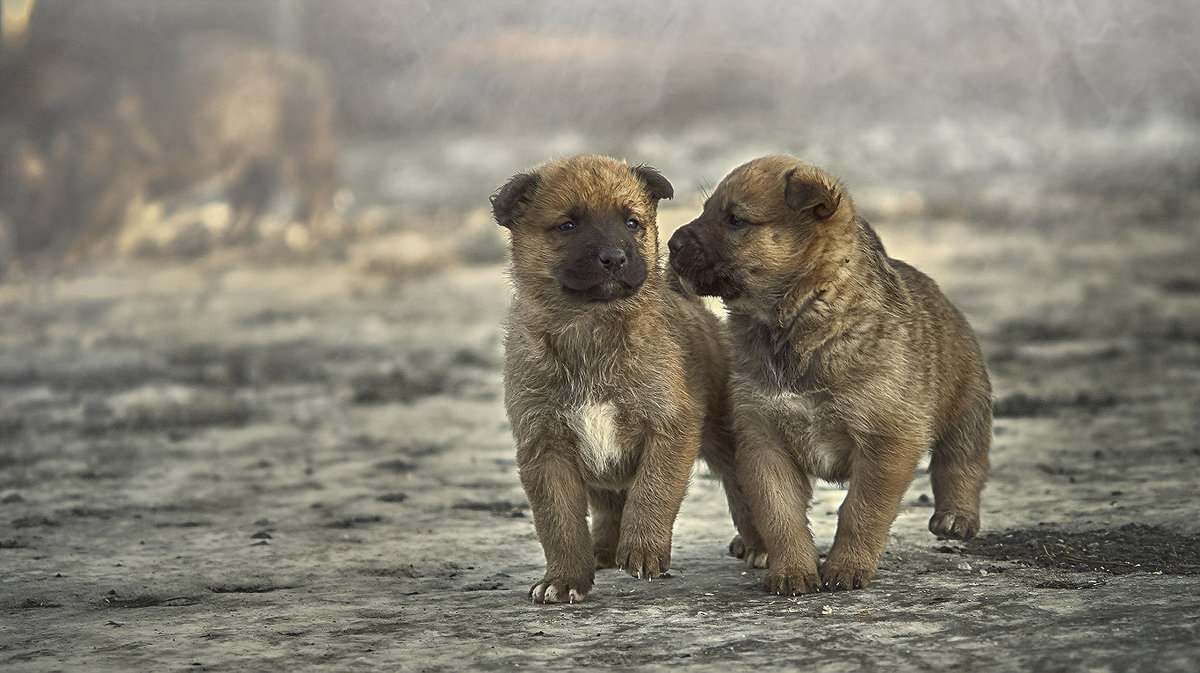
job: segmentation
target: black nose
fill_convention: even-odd
[[[681,228],[672,235],[668,242],[668,248],[671,253],[678,253],[682,246],[683,248],[685,235],[683,229]]]
[[[600,250],[598,257],[600,262],[606,269],[613,270],[617,270],[624,266],[627,260],[626,254],[622,250],[614,248],[605,248]]]

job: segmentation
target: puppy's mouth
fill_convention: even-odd
[[[680,283],[687,293],[700,295],[694,283],[687,277],[675,270]]]
[[[642,282],[632,283],[628,281],[616,278],[605,278],[594,284],[585,284],[568,280],[560,281],[560,289],[565,296],[574,300],[587,303],[596,303],[614,301],[632,296],[640,289]]]
[[[634,252],[608,248],[599,251],[589,250],[583,255],[572,258],[553,271],[562,294],[569,299],[583,303],[610,302],[630,297],[637,293],[647,279],[650,270],[640,255]]]
[[[672,268],[678,275],[683,286],[688,292],[699,295],[717,297],[727,300],[736,299],[741,293],[740,284],[718,265],[700,266],[684,261],[681,256],[673,254],[670,259],[670,264]]]

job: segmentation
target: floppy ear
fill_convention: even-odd
[[[507,183],[496,191],[490,198],[494,216],[499,225],[510,229],[522,210],[530,203],[535,189],[541,178],[535,173],[517,173]]]
[[[643,165],[631,166],[631,171],[638,177],[645,187],[648,195],[651,198],[657,200],[672,198],[674,193],[672,184],[657,170],[649,166]]]
[[[813,216],[820,220],[826,219],[833,215],[841,201],[841,193],[836,185],[822,180],[796,176],[796,169],[792,168],[784,174],[786,184],[784,198],[786,204],[795,211],[803,211],[807,209],[812,209]]]

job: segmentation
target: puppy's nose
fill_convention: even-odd
[[[604,248],[600,250],[598,257],[601,263],[607,270],[617,270],[624,266],[627,260],[625,252],[619,249],[613,248]]]
[[[684,244],[685,235],[682,228],[675,231],[675,232],[668,241],[668,249],[673,254],[678,253]]]

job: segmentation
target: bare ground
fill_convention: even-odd
[[[44,280],[0,285],[0,666],[6,670],[423,670],[603,667],[724,671],[733,666],[834,671],[1002,670],[1187,671],[1200,667],[1200,502],[1200,270],[1194,217],[1178,226],[1072,229],[968,227],[953,219],[900,219],[878,227],[891,253],[928,271],[973,319],[989,359],[997,395],[995,442],[981,538],[965,544],[938,541],[924,528],[931,510],[927,477],[916,475],[876,578],[866,590],[788,598],[764,595],[760,577],[724,552],[733,532],[718,483],[698,468],[676,528],[672,572],[650,584],[604,570],[587,602],[572,606],[534,606],[525,595],[542,570],[542,556],[517,477],[501,400],[499,324],[509,290],[500,263],[417,263],[391,239],[368,241],[341,258],[303,262],[224,252],[186,263],[109,262]],[[842,491],[824,486],[811,510],[818,544],[830,544]],[[696,204],[665,212],[667,223],[687,221]]]

